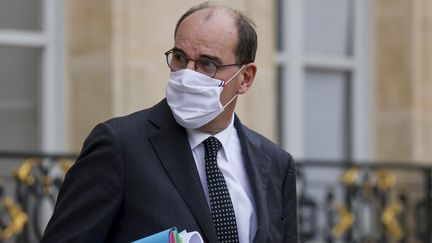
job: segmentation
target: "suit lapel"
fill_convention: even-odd
[[[267,198],[267,185],[271,164],[271,158],[262,152],[260,140],[254,138],[247,129],[243,127],[238,118],[236,116],[235,122],[235,126],[238,132],[244,157],[247,171],[249,178],[250,185],[254,194],[257,217],[257,231],[255,235],[254,242],[266,242],[267,235],[269,224]]]
[[[208,207],[193,157],[185,130],[175,122],[166,103],[163,102],[158,105],[160,109],[156,106],[155,115],[150,118],[153,123],[159,126],[160,130],[150,139],[153,146],[169,176],[173,183],[194,216],[204,235],[203,236],[207,238],[209,242],[217,242],[217,237],[212,221],[210,211]]]

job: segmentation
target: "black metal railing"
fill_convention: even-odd
[[[423,242],[428,243],[432,242],[432,210],[432,167],[425,165],[414,165],[410,163],[362,163],[319,161],[302,161],[297,164],[298,179],[299,223],[301,242],[389,242],[408,243]]]
[[[21,243],[39,242],[44,228],[54,207],[56,197],[63,180],[65,172],[69,169],[76,157],[76,154],[54,154],[30,152],[0,152],[0,243],[12,242]]]
[[[394,163],[354,163],[347,161],[297,161],[297,176],[299,227],[301,242],[322,242],[331,243],[344,242],[361,243],[365,242],[432,243],[432,166]],[[4,180],[2,186],[0,182],[0,243],[23,243],[38,242],[52,211],[56,197],[65,173],[72,164],[77,154],[60,154],[8,152],[0,152],[0,179]]]

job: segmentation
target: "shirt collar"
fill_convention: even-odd
[[[226,128],[218,133],[213,135],[208,133],[202,132],[196,129],[186,129],[187,134],[190,145],[192,150],[196,148],[199,145],[206,139],[211,136],[213,136],[217,138],[222,144],[222,148],[227,148],[233,132],[234,132],[234,115],[233,115],[230,123],[227,128]]]

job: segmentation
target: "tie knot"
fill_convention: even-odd
[[[216,137],[210,136],[203,142],[205,147],[205,150],[206,154],[217,154],[217,153],[222,145],[221,143]]]

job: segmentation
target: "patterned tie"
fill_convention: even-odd
[[[210,201],[213,222],[215,226],[219,243],[232,242],[239,242],[234,209],[226,183],[222,173],[218,167],[217,162],[217,153],[222,145],[218,139],[214,137],[209,137],[203,142],[205,147],[205,155],[206,171],[207,183]]]

